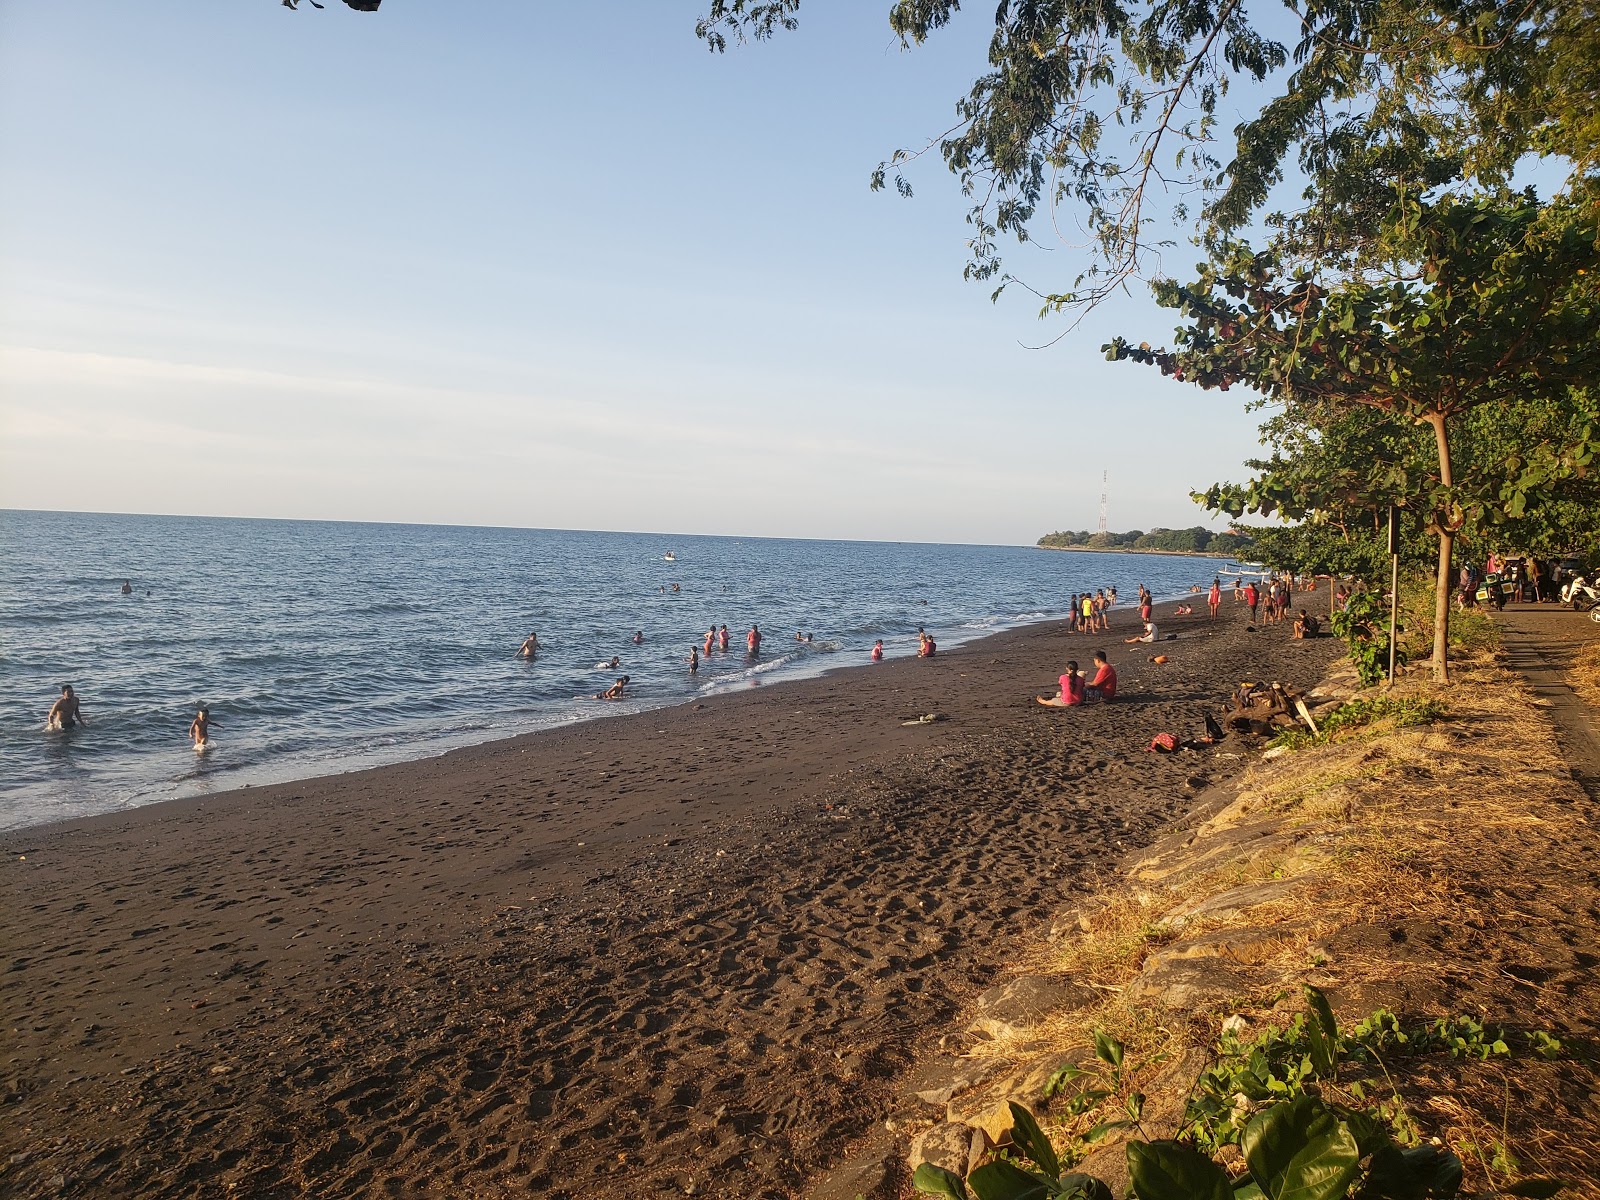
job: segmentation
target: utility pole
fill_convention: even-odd
[[[1099,506],[1098,531],[1105,534],[1108,530],[1107,520],[1108,512],[1108,471],[1103,471],[1103,483]]]
[[[1392,561],[1389,634],[1388,682],[1392,685],[1395,677],[1396,667],[1397,614],[1398,604],[1398,578],[1400,539],[1400,509],[1391,505],[1388,512],[1388,546]]]

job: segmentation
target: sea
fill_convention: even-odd
[[[995,631],[1064,616],[1071,592],[1115,586],[1126,604],[1143,581],[1160,600],[1211,580],[1214,560],[1141,554],[1049,551],[1022,547],[0,510],[0,830],[109,812],[173,798],[410,760],[514,734],[867,664],[876,638],[891,658],[915,654],[919,627],[946,649]],[[79,694],[87,724],[67,732],[45,730],[45,715],[65,682]],[[686,659],[711,625],[728,625],[733,643],[689,674]],[[203,755],[192,751],[185,730],[201,705],[211,709],[212,745]],[[626,700],[612,704],[591,698],[624,673],[631,678]],[[752,623],[764,632],[761,656],[747,659],[743,640]],[[531,663],[516,651],[536,631],[541,651]]]

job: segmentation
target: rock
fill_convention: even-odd
[[[1202,1072],[1211,1064],[1212,1054],[1204,1048],[1188,1047],[1144,1086],[1146,1100],[1140,1125],[1153,1139],[1173,1138],[1178,1133],[1189,1096]]]
[[[968,1159],[973,1132],[965,1123],[947,1122],[926,1130],[912,1142],[907,1164],[910,1171],[914,1172],[921,1164],[929,1162],[954,1172],[964,1172]]]
[[[1172,1011],[1204,1011],[1221,1002],[1233,1000],[1251,989],[1254,981],[1250,973],[1241,968],[1214,957],[1207,958],[1156,959],[1147,963],[1145,969],[1126,988],[1124,994],[1130,999],[1149,1002]]]
[[[1011,1143],[1010,1132],[1014,1122],[1008,1100],[991,1098],[977,1099],[967,1107],[959,1107],[960,1102],[953,1103],[949,1115],[951,1120],[971,1129],[981,1131],[991,1145],[999,1146]]]
[[[977,1016],[971,1027],[996,1038],[1017,1033],[1037,1025],[1049,1014],[1086,1007],[1098,1001],[1099,996],[1093,989],[1064,980],[1038,976],[1020,976],[983,993],[977,1000]]]
[[[1114,1133],[1072,1170],[1101,1179],[1108,1187],[1112,1196],[1119,1197],[1129,1194],[1130,1182],[1126,1164],[1125,1135]]]
[[[1189,959],[1226,957],[1246,962],[1263,957],[1285,942],[1295,940],[1299,935],[1302,925],[1295,923],[1269,928],[1248,926],[1212,930],[1167,947],[1146,959],[1146,965]]]
[[[891,1194],[891,1185],[894,1175],[895,1156],[893,1143],[890,1141],[864,1148],[826,1175],[807,1192],[808,1200],[856,1200],[860,1197],[886,1196]]]
[[[1168,924],[1177,929],[1193,917],[1204,916],[1222,920],[1229,920],[1251,909],[1283,898],[1299,886],[1299,880],[1283,879],[1239,886],[1179,908],[1168,919]]]
[[[996,1058],[982,1059],[961,1059],[940,1063],[914,1074],[910,1084],[910,1094],[920,1101],[943,1109],[952,1098],[994,1078],[1006,1068],[1003,1060]]]
[[[1035,1112],[1042,1111],[1046,1104],[1045,1087],[1053,1075],[1063,1067],[1078,1065],[1080,1056],[1071,1056],[1058,1053],[1052,1053],[1039,1058],[1012,1073],[992,1089],[995,1094],[1018,1102]]]
[[[1198,775],[1186,777],[1185,783],[1186,787],[1197,792],[1210,786],[1210,781],[1207,777]]]

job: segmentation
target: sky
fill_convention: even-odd
[[[1100,354],[1110,336],[1166,342],[1174,321],[1141,291],[1105,305],[1065,338],[1020,291],[991,304],[991,285],[963,281],[966,202],[937,161],[920,164],[913,200],[868,190],[869,172],[886,154],[940,132],[982,63],[990,13],[978,6],[924,47],[905,53],[887,30],[888,0],[806,0],[799,31],[714,56],[692,34],[699,0],[621,0],[598,7],[505,0],[385,0],[378,15],[270,1],[0,0],[0,507],[1007,544],[1096,525],[1104,471],[1111,529],[1211,524],[1188,491],[1240,475],[1258,440],[1240,396],[1201,392]],[[1065,242],[1007,258],[1039,287],[1067,287],[1084,260]]]

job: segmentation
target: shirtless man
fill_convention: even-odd
[[[121,587],[121,593],[124,595],[130,595],[134,592],[130,580],[125,580]]]
[[[188,731],[196,751],[204,751],[208,746],[208,739],[210,720],[208,708],[202,706],[198,710]]]
[[[536,633],[530,633],[520,648],[518,654],[522,657],[529,659],[535,658],[539,648]]]
[[[625,675],[617,679],[612,686],[605,691],[594,695],[594,699],[612,701],[623,699],[625,687],[629,683],[630,677]]]
[[[79,699],[70,685],[63,685],[60,696],[49,711],[46,728],[63,730],[70,729],[79,724],[86,726],[88,722],[81,712]]]
[[[700,661],[699,646],[693,646],[688,660],[689,668],[689,672],[693,674],[698,672]]]

